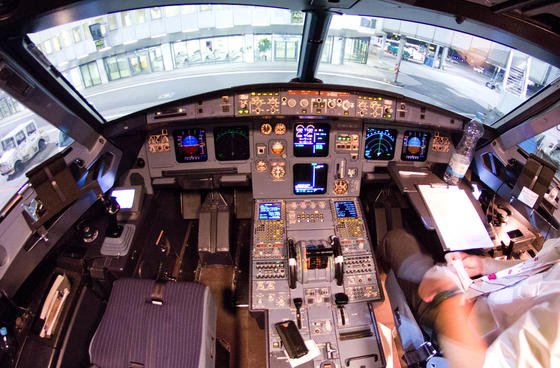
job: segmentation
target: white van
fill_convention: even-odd
[[[30,120],[19,125],[3,137],[1,141],[2,154],[0,158],[0,172],[3,176],[21,172],[25,168],[25,163],[35,156],[35,154],[45,149],[47,144],[46,138],[33,120]]]

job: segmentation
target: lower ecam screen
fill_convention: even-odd
[[[328,165],[323,163],[304,163],[300,164],[294,164],[293,169],[293,182],[294,194],[298,195],[309,194],[324,194],[326,191],[327,181]]]
[[[281,207],[280,203],[261,203],[259,206],[259,220],[280,220],[281,218]]]

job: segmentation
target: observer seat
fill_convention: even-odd
[[[107,368],[156,368],[160,367],[175,368],[210,368],[215,366],[215,350],[216,308],[209,288],[199,283],[177,282],[157,283],[152,280],[127,278],[115,281],[106,310],[90,346],[90,359],[92,367]]]

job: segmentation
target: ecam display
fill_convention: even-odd
[[[328,155],[329,147],[329,132],[330,126],[327,124],[315,124],[311,122],[301,122],[294,125],[294,139],[293,144],[294,156],[299,157],[325,157]]]
[[[324,194],[326,191],[327,181],[328,165],[323,163],[310,163],[308,164],[305,163],[301,164],[294,164],[293,169],[293,178],[294,194],[298,195],[309,194]]]

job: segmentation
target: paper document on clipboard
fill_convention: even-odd
[[[455,186],[444,186],[418,185],[419,191],[435,223],[437,232],[445,250],[454,251],[482,248],[492,248],[494,245],[481,219],[465,191]]]

